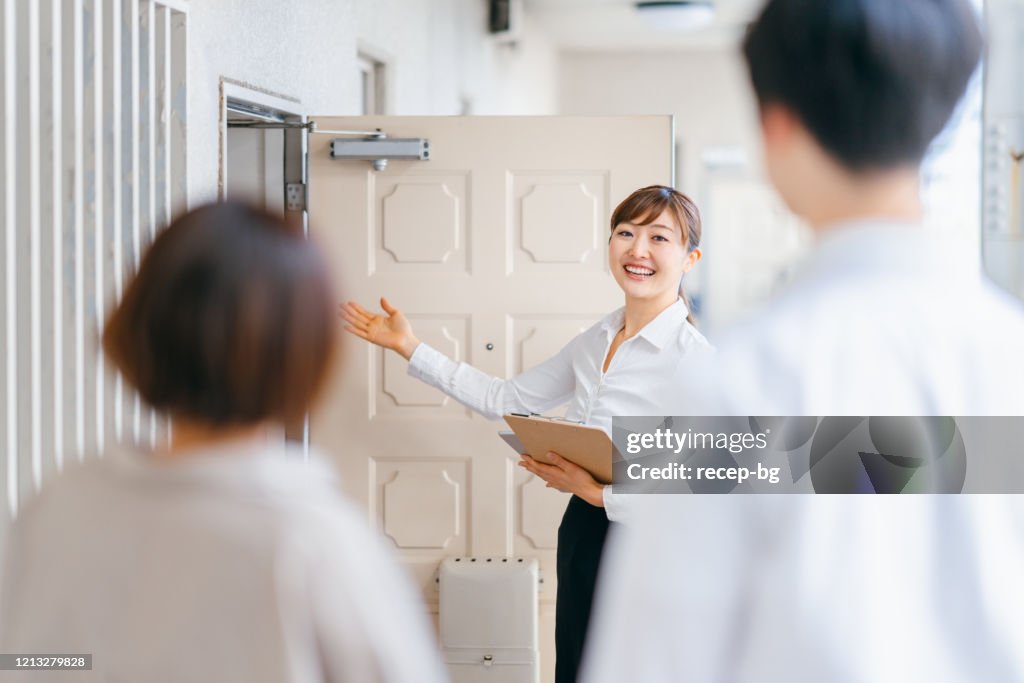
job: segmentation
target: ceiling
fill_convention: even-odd
[[[650,25],[640,17],[631,0],[521,0],[525,13],[529,16],[531,25],[539,25],[560,49],[587,51],[654,51],[722,48],[736,44],[741,37],[746,26],[754,17],[764,0],[714,0],[715,18],[711,25],[697,31],[678,31]]]

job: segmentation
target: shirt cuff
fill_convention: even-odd
[[[410,357],[407,371],[409,375],[421,380],[425,380],[428,378],[436,377],[440,368],[443,367],[443,361],[448,360],[446,356],[425,343],[421,342],[416,348]]]
[[[625,521],[627,507],[625,499],[624,501],[625,494],[617,494],[613,493],[611,484],[604,487],[602,494],[606,516],[611,522],[621,522]]]

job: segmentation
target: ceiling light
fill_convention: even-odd
[[[643,21],[652,27],[660,30],[679,31],[692,31],[707,27],[711,24],[714,18],[714,11],[711,0],[653,0],[634,2],[637,13]]]

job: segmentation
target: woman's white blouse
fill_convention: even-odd
[[[511,379],[493,377],[465,363],[456,362],[426,344],[420,344],[410,359],[409,374],[439,389],[468,407],[491,419],[498,419],[509,413],[544,413],[564,404],[570,404],[565,418],[601,428],[610,434],[613,416],[662,415],[687,389],[680,370],[684,357],[692,353],[711,350],[708,342],[687,320],[687,307],[681,299],[666,309],[634,336],[620,345],[605,373],[602,368],[612,341],[624,324],[624,309],[618,309],[573,339],[555,356]],[[604,487],[605,512],[611,521],[624,521],[623,496],[614,494],[611,487]]]

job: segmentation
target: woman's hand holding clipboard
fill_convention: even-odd
[[[557,466],[559,458],[583,470],[599,484],[610,484],[612,477],[612,456],[614,447],[605,430],[568,421],[538,416],[511,414],[503,417],[523,446],[521,453],[528,453],[533,460],[542,465]]]

